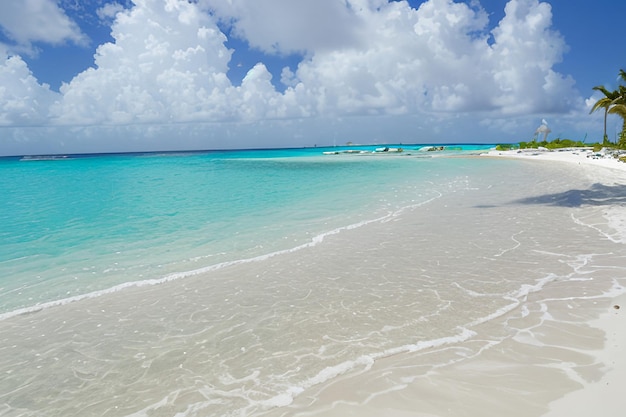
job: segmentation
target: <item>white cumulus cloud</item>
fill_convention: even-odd
[[[207,8],[222,20],[232,23],[234,35],[246,40],[251,46],[267,52],[285,54],[297,52],[311,52],[358,44],[360,32],[367,29],[354,11],[369,6],[367,1],[307,0],[252,0],[200,0],[200,4]]]
[[[18,56],[7,57],[4,62],[0,63],[0,126],[22,126],[43,125],[48,123],[47,116],[49,107],[58,96],[55,92],[51,91],[47,85],[40,85],[23,60]]]
[[[226,75],[231,53],[224,45],[226,38],[219,30],[208,14],[202,12],[191,2],[175,0],[135,0],[135,5],[132,9],[117,13],[112,29],[114,41],[99,46],[95,56],[95,67],[77,75],[71,82],[61,87],[62,99],[53,107],[52,112],[57,123],[70,124],[181,122],[200,119],[205,120],[231,119],[233,110],[224,99],[224,92],[231,85]]]
[[[563,38],[552,26],[551,5],[537,0],[510,0],[506,5],[504,18],[494,27],[489,27],[488,13],[476,2],[469,4],[446,0],[426,0],[416,10],[405,1],[369,0],[249,0],[133,0],[133,6],[125,9],[115,2],[98,10],[102,19],[112,19],[111,34],[113,41],[98,46],[92,67],[78,74],[57,93],[38,83],[19,56],[8,55],[0,65],[0,123],[6,126],[26,124],[68,126],[241,122],[376,115],[381,116],[417,115],[413,123],[428,125],[433,119],[476,114],[490,118],[521,117],[545,113],[566,113],[576,106],[584,106],[571,78],[553,70],[568,48]],[[82,41],[82,34],[51,0],[26,0],[24,10],[34,11],[34,16],[26,17],[13,2],[1,2],[0,23],[4,31],[19,42],[45,42]],[[251,46],[270,54],[301,53],[303,57],[295,69],[285,68],[279,76],[286,89],[278,91],[274,86],[272,76],[262,61],[250,69],[239,86],[233,85],[227,76],[233,51],[227,48],[224,27]],[[33,28],[45,13],[53,20]],[[498,126],[494,121],[481,125]]]
[[[0,26],[5,34],[23,48],[34,42],[40,42],[54,44],[59,44],[65,42],[71,42],[84,45],[87,39],[80,29],[53,0],[23,0],[19,1],[5,0],[0,3]]]

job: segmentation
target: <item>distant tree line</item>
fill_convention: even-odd
[[[600,149],[603,146],[599,144],[590,144],[583,141],[573,141],[575,140],[557,138],[551,141],[538,141],[535,139],[529,142],[522,141],[517,144],[498,144],[496,147],[497,150],[528,149],[543,147],[547,149],[558,149],[580,147],[593,147],[595,151]]]

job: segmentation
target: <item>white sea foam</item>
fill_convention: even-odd
[[[153,278],[144,280],[127,282],[109,288],[52,301],[42,303],[18,309],[0,314],[0,321],[20,315],[38,312],[50,308],[65,305],[82,300],[91,299],[118,292],[130,288],[157,285],[189,277],[207,273],[240,264],[259,262],[285,254],[292,253],[319,245],[328,237],[342,232],[359,228],[373,223],[386,222],[400,215],[406,211],[418,208],[439,198],[443,195],[438,192],[435,196],[424,201],[403,206],[382,216],[376,218],[363,220],[355,223],[333,229],[314,236],[307,242],[294,247],[249,258],[223,262],[192,270],[173,273],[160,278]]]
[[[157,285],[189,277],[207,273],[236,265],[263,261],[273,257],[295,252],[321,244],[324,240],[330,236],[338,234],[343,231],[356,229],[373,223],[385,221],[397,215],[399,211],[406,209],[403,207],[397,211],[391,212],[383,216],[336,228],[312,237],[309,242],[290,248],[249,258],[223,262],[192,270],[173,273],[160,278],[156,278],[137,281],[127,282],[105,289],[61,299],[38,304],[31,306],[18,309],[0,314],[0,321],[20,315],[38,312],[50,308],[64,305],[88,299],[91,299],[118,292],[130,288]],[[416,207],[423,203],[413,205]]]
[[[607,237],[612,241],[616,243],[626,244],[626,207],[622,206],[611,206],[606,208],[604,214],[607,219],[608,226],[614,230],[614,233]]]
[[[425,350],[464,342],[475,336],[477,333],[466,328],[461,328],[458,334],[432,340],[424,341],[420,341],[414,344],[410,344],[388,349],[380,352],[361,356],[355,359],[342,362],[336,365],[326,367],[320,371],[314,376],[302,382],[267,400],[254,402],[264,408],[269,408],[282,407],[290,405],[296,397],[311,388],[323,384],[349,372],[357,370],[360,372],[365,372],[372,368],[376,361],[385,358],[405,353],[413,353]]]

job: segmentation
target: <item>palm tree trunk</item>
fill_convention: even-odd
[[[608,107],[605,107],[604,122],[604,128],[603,145],[607,145],[608,144],[607,127],[607,121],[608,111]]]

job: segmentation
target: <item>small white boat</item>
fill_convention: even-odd
[[[385,147],[383,148],[376,148],[375,152],[396,153],[403,152],[403,148],[393,148]]]

